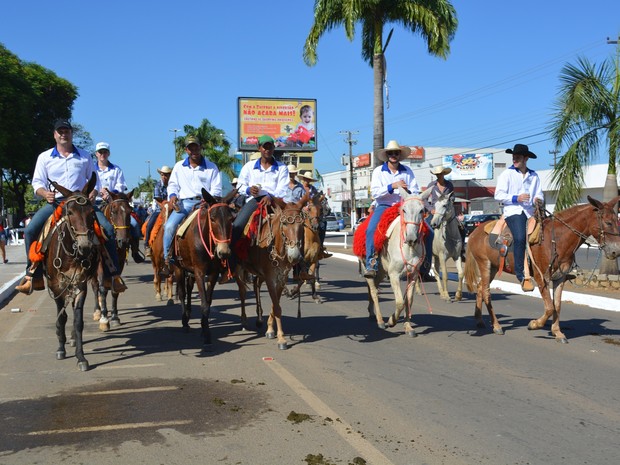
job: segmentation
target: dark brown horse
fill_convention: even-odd
[[[220,274],[228,269],[226,261],[231,256],[231,249],[230,245],[232,232],[233,210],[229,205],[236,192],[232,190],[220,203],[203,188],[202,193],[203,200],[199,205],[197,213],[193,218],[182,235],[175,234],[173,244],[176,258],[174,264],[178,296],[182,306],[182,323],[184,331],[189,331],[189,322],[191,315],[191,294],[195,283],[198,289],[201,303],[201,325],[204,351],[210,350],[212,342],[209,324],[209,318],[214,288]],[[185,227],[182,222],[180,228]]]
[[[131,202],[132,202],[133,191],[128,194],[110,192],[111,200],[107,203],[103,209],[103,214],[110,222],[114,228],[115,233],[117,253],[119,258],[119,265],[118,274],[121,275],[126,262],[126,257],[131,244],[130,222],[131,214],[133,210]],[[107,302],[107,297],[108,291],[104,285],[103,263],[100,263],[97,274],[97,278],[92,281],[92,286],[95,298],[95,307],[93,315],[93,319],[99,322],[99,327],[101,331],[109,331],[111,326],[120,326],[120,319],[118,316],[118,301],[119,293],[112,291],[112,300],[111,311],[108,313]]]
[[[266,337],[270,339],[277,338],[279,349],[287,349],[287,344],[282,327],[281,316],[282,312],[280,301],[291,268],[303,259],[304,221],[303,207],[309,200],[307,193],[298,203],[286,203],[276,198],[274,212],[267,216],[267,224],[263,225],[261,233],[255,242],[249,245],[246,258],[239,257],[236,272],[236,280],[240,291],[242,325],[245,326],[247,320],[245,305],[246,294],[245,273],[250,273],[256,276],[259,290],[262,282],[266,283],[272,303],[272,308],[268,320]],[[262,314],[258,314],[257,326],[262,325]],[[274,320],[277,328],[277,335],[274,329]]]
[[[567,339],[560,329],[561,296],[567,275],[573,267],[575,253],[589,236],[593,236],[609,259],[616,259],[620,254],[620,237],[614,208],[617,204],[620,196],[607,203],[603,203],[588,196],[589,203],[575,206],[559,212],[543,220],[542,239],[539,243],[530,246],[534,263],[533,274],[543,299],[545,312],[540,318],[530,321],[528,326],[530,330],[543,328],[548,319],[552,317],[551,333],[555,336],[556,341],[566,343]],[[503,330],[495,314],[491,303],[490,284],[499,269],[499,251],[489,245],[489,238],[482,224],[469,236],[465,269],[465,281],[470,291],[477,290],[475,313],[478,327],[485,327],[481,316],[482,300],[485,303],[492,322],[493,330],[496,334],[503,334]],[[506,258],[511,263],[515,262],[511,251]]]
[[[84,355],[82,333],[84,324],[83,315],[84,303],[86,298],[88,283],[96,274],[100,256],[99,250],[101,237],[95,234],[96,227],[94,207],[89,200],[88,196],[96,184],[96,174],[94,174],[82,191],[72,192],[52,181],[51,183],[66,199],[57,209],[53,219],[54,224],[47,238],[43,263],[49,292],[57,307],[56,332],[59,344],[55,357],[60,360],[66,357],[66,340],[65,328],[68,317],[66,311],[67,304],[71,303],[73,310],[72,344],[76,347],[75,355],[78,361],[78,368],[82,371],[89,370],[89,365]]]

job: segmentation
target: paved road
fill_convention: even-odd
[[[507,333],[500,337],[474,327],[471,295],[463,303],[442,303],[433,284],[426,284],[427,296],[417,296],[414,308],[417,339],[403,335],[402,324],[383,332],[366,317],[365,286],[352,263],[332,257],[322,268],[324,304],[314,305],[307,294],[302,297],[303,319],[295,318],[297,301],[284,300],[284,326],[291,348],[282,352],[260,332],[240,329],[237,291],[232,283],[217,288],[212,318],[216,345],[214,353],[202,355],[196,307],[190,334],[180,331],[179,304],[154,301],[148,265],[129,264],[125,278],[131,288],[120,298],[122,326],[104,335],[87,316],[85,330],[86,352],[92,370],[79,373],[73,357],[56,361],[55,306],[46,292],[14,296],[0,312],[0,464],[78,463],[289,464],[365,463],[374,464],[524,464],[611,463],[617,455],[620,419],[618,408],[620,314],[566,303],[561,318],[570,344],[555,344],[547,330],[528,332],[527,321],[543,312],[539,301],[529,297],[494,291],[495,305]],[[387,287],[382,293],[384,316],[393,306]],[[93,298],[89,295],[87,315],[91,312]]]

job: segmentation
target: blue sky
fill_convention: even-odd
[[[171,2],[109,0],[105,2],[22,0],[18,2],[4,2],[0,19],[0,42],[23,60],[39,63],[78,86],[80,96],[75,102],[73,120],[85,126],[96,142],[104,140],[111,144],[111,160],[123,168],[131,188],[160,165],[173,163],[172,131],[186,124],[197,126],[205,117],[235,140],[237,135],[237,97],[317,98],[318,146],[314,166],[322,173],[339,170],[341,155],[349,150],[340,131],[357,131],[354,154],[372,151],[373,106],[372,69],[361,58],[358,28],[354,42],[349,42],[341,28],[324,35],[319,44],[317,66],[307,67],[302,60],[302,48],[312,23],[314,1],[216,1],[179,0]],[[548,169],[553,146],[544,134],[557,93],[561,67],[582,55],[597,63],[615,54],[615,46],[606,44],[606,37],[616,38],[620,32],[620,1],[596,0],[591,2],[523,0],[519,2],[454,0],[460,23],[447,60],[430,57],[421,38],[396,27],[386,54],[388,70],[389,104],[385,117],[385,137],[406,145],[462,147],[509,147],[521,141],[540,156],[529,164],[534,169]]]

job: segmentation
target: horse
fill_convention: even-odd
[[[302,268],[307,267],[307,271],[305,279],[311,286],[311,296],[314,302],[318,304],[323,302],[317,291],[320,287],[318,283],[318,273],[319,261],[322,256],[322,247],[319,235],[319,228],[322,215],[322,209],[321,204],[324,196],[315,195],[304,210],[305,215],[304,222],[304,257],[303,264],[299,264],[293,267],[293,279],[297,281],[296,285],[290,289],[285,287],[284,294],[291,298],[299,296],[304,279],[301,280]],[[298,305],[298,316],[300,316],[300,309]]]
[[[161,290],[162,278],[159,272],[164,263],[163,248],[164,225],[168,217],[170,208],[169,201],[158,202],[161,211],[153,227],[150,238],[151,256],[151,261],[154,272],[154,277],[153,281],[155,292],[155,297],[157,301],[162,301],[162,295]],[[173,304],[173,274],[164,279],[164,291],[167,298],[168,305]]]
[[[96,274],[100,258],[99,248],[103,246],[101,233],[96,222],[94,208],[88,198],[96,183],[96,175],[94,172],[83,190],[73,192],[53,181],[49,183],[67,199],[58,206],[52,218],[52,226],[48,235],[44,242],[43,265],[49,294],[54,299],[57,308],[56,333],[59,345],[55,355],[58,360],[66,359],[66,340],[65,328],[68,317],[65,309],[70,302],[73,309],[73,324],[71,345],[75,345],[75,354],[79,371],[88,371],[89,364],[84,355],[82,334],[84,325],[83,315],[84,303],[87,295],[88,283]]]
[[[114,228],[115,233],[117,253],[119,258],[119,266],[118,275],[122,274],[126,261],[126,257],[131,244],[130,220],[133,209],[131,204],[133,191],[128,194],[110,192],[111,200],[107,203],[103,209],[103,214],[110,222]],[[112,291],[112,306],[108,319],[107,297],[108,291],[104,285],[103,263],[100,263],[97,278],[92,280],[92,286],[95,299],[95,306],[93,316],[93,320],[99,322],[99,329],[102,331],[109,331],[111,326],[115,327],[121,324],[118,315],[118,301],[119,293]]]
[[[262,282],[266,283],[272,303],[272,308],[268,319],[266,335],[268,339],[277,338],[278,348],[285,351],[288,347],[284,334],[281,318],[282,311],[280,301],[291,268],[303,259],[302,245],[304,238],[303,224],[304,220],[303,208],[309,200],[309,195],[305,194],[297,203],[287,203],[277,198],[272,199],[275,205],[273,213],[266,215],[265,222],[255,242],[251,242],[242,237],[236,247],[238,259],[235,279],[239,289],[241,304],[241,320],[244,328],[247,320],[245,306],[246,293],[245,274],[250,273],[256,275],[255,286],[255,291],[260,289]],[[257,319],[257,327],[262,326],[262,312]],[[258,212],[260,217],[265,212],[265,207],[259,206]],[[240,254],[240,250],[243,244],[247,244],[247,249]],[[277,334],[274,330],[274,320],[276,324]]]
[[[417,336],[411,324],[411,317],[410,306],[413,300],[413,286],[419,276],[419,269],[423,261],[424,253],[424,201],[430,194],[430,190],[425,191],[421,196],[410,193],[401,187],[399,191],[403,200],[398,207],[398,221],[395,221],[378,255],[378,269],[375,278],[366,278],[368,294],[368,309],[369,317],[372,321],[374,307],[377,325],[381,330],[386,328],[380,309],[378,295],[378,288],[383,279],[388,275],[395,298],[396,310],[389,318],[387,325],[391,327],[395,326],[405,306],[400,281],[402,275],[407,274],[406,302],[408,303],[405,315],[404,329],[406,334],[412,337]],[[354,237],[354,252],[358,258],[362,273],[366,271],[365,262],[365,251],[366,233],[368,222],[368,218],[356,230]],[[384,233],[381,222],[378,228],[379,234]],[[390,211],[386,210],[384,217]]]
[[[220,203],[203,188],[202,193],[203,202],[198,205],[197,212],[186,219],[190,224],[182,223],[179,228],[186,228],[182,235],[175,234],[173,243],[176,259],[174,263],[174,267],[177,278],[177,293],[182,306],[182,325],[185,332],[189,332],[189,321],[191,314],[191,294],[195,282],[197,286],[201,302],[201,325],[203,341],[203,351],[209,351],[212,344],[209,322],[210,310],[214,288],[220,273],[228,270],[226,261],[232,253],[230,245],[232,233],[233,211],[229,203],[237,191],[233,190]]]
[[[567,339],[560,329],[560,316],[562,291],[566,280],[574,264],[575,253],[589,236],[593,236],[608,259],[616,259],[620,254],[620,237],[614,208],[620,199],[620,195],[606,204],[588,196],[588,203],[571,207],[542,219],[542,237],[538,243],[530,245],[534,276],[544,303],[544,312],[542,317],[529,321],[528,330],[542,329],[548,320],[552,316],[551,333],[559,343],[568,343]],[[485,328],[481,315],[482,301],[486,304],[495,334],[503,334],[503,330],[494,312],[491,301],[490,284],[499,270],[500,252],[489,245],[489,238],[482,224],[470,234],[468,242],[465,267],[465,281],[470,292],[476,290],[475,316],[478,328]],[[507,261],[514,263],[514,255],[510,251],[506,257]],[[554,290],[551,294],[550,284]]]
[[[462,258],[461,254],[463,245],[462,240],[454,207],[454,192],[447,195],[441,194],[434,205],[435,211],[430,223],[431,227],[435,230],[432,246],[433,259],[432,264],[433,270],[437,281],[440,297],[449,302],[451,301],[447,286],[448,280],[448,276],[446,264],[447,259],[451,258],[455,261],[458,274],[458,279],[457,290],[455,296],[455,300],[462,301],[463,274]],[[441,276],[436,270],[441,270]]]

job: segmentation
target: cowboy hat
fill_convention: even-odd
[[[165,165],[160,168],[157,169],[158,173],[163,174],[169,174],[172,172],[172,168],[166,165]]]
[[[317,180],[312,177],[312,172],[310,171],[303,171],[298,174],[299,179],[300,178],[302,178],[307,180],[310,182],[316,182]]]
[[[387,161],[387,152],[398,151],[400,152],[399,161],[405,159],[410,155],[411,151],[410,147],[402,147],[394,140],[390,140],[385,148],[378,150],[376,156],[381,161]]]
[[[439,175],[441,174],[446,175],[448,174],[453,170],[449,167],[444,167],[440,165],[433,167],[430,171],[431,173],[435,175]]]
[[[231,184],[235,185],[238,184],[238,177],[237,179],[236,177],[232,179]]]
[[[289,174],[297,174],[298,172],[298,171],[297,167],[293,164],[289,164],[287,167]]]
[[[528,156],[527,157],[529,158],[536,159],[537,157],[534,153],[530,152],[528,146],[524,144],[515,144],[513,149],[508,149],[504,152],[511,154]]]

